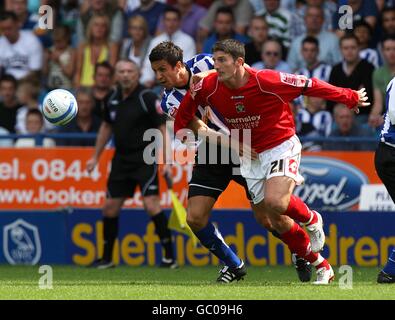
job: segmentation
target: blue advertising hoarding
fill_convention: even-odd
[[[2,242],[0,257],[0,263],[21,264],[41,264],[46,263],[88,265],[101,255],[103,227],[100,210],[75,210],[71,213],[47,212],[0,212],[0,238]],[[327,237],[327,244],[322,254],[334,265],[380,266],[386,262],[390,250],[395,244],[395,212],[347,212],[335,213],[322,213],[325,223],[324,227]],[[248,264],[259,266],[287,264],[291,264],[289,252],[280,241],[258,225],[250,211],[217,210],[213,212],[212,221],[217,224],[225,239]],[[120,220],[120,234],[114,250],[114,262],[132,266],[153,265],[160,263],[161,253],[159,239],[156,235],[154,225],[143,210],[123,210]],[[179,265],[203,266],[208,265],[218,265],[219,261],[204,248],[199,245],[195,248],[191,240],[185,236],[174,232],[174,245]]]

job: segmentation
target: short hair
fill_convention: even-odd
[[[178,61],[183,62],[183,50],[178,46],[172,42],[170,41],[165,41],[160,43],[155,47],[154,47],[149,55],[149,59],[151,63],[158,61],[163,60],[170,64],[173,68],[177,63]]]
[[[138,72],[142,71],[140,70],[140,66],[134,61],[128,58],[122,58],[118,60],[117,61],[115,65],[115,72],[117,69],[117,65],[122,62],[123,63],[128,63],[134,65]]]
[[[276,38],[270,37],[262,44],[262,51],[268,43],[275,43],[278,47],[279,45],[280,51],[280,56],[282,56],[282,45],[281,41]]]
[[[92,89],[88,87],[81,87],[76,90],[75,95],[76,99],[79,95],[84,95],[89,96],[92,102],[94,102],[94,98],[93,96]]]
[[[266,18],[263,16],[253,16],[251,19],[249,26],[251,26],[251,22],[254,20],[258,20],[265,23],[267,26],[268,24]]]
[[[317,46],[318,48],[319,46],[319,42],[316,37],[312,36],[306,36],[302,41],[302,46],[306,43],[311,43]]]
[[[114,72],[114,69],[112,65],[107,61],[103,61],[103,62],[96,63],[95,66],[94,71],[94,75],[96,75],[98,68],[104,68],[108,70],[109,70],[111,76],[113,76]]]
[[[27,120],[28,116],[32,115],[36,115],[39,116],[42,122],[44,121],[42,113],[37,109],[28,109],[27,113],[26,114],[26,118]]]
[[[0,13],[0,21],[4,21],[10,19],[14,21],[15,22],[19,21],[18,20],[18,19],[15,13],[11,11],[4,11]]]
[[[386,13],[390,12],[395,13],[395,7],[386,7],[384,8],[383,8],[381,12],[381,16],[382,16]]]
[[[227,39],[225,40],[217,41],[214,45],[212,49],[212,52],[222,51],[226,53],[227,54],[231,55],[234,60],[241,57],[241,58],[245,59],[245,51],[244,44],[236,40],[232,39]]]
[[[20,80],[18,84],[18,90],[25,90],[26,95],[27,94],[33,99],[37,101],[39,99],[40,91],[40,87],[39,83],[36,82],[31,79],[27,78],[24,78]]]
[[[338,103],[334,106],[333,110],[333,114],[335,118],[336,117],[340,111],[345,110],[345,109],[350,110],[350,113],[353,115],[354,115],[354,112],[351,112],[351,110],[345,105],[340,103]]]
[[[60,25],[54,28],[52,35],[53,40],[61,39],[65,39],[70,45],[71,36],[71,32],[69,27],[65,25]]]
[[[163,18],[165,15],[166,14],[170,12],[175,13],[179,19],[180,21],[182,17],[181,11],[180,13],[180,10],[172,6],[166,6],[163,12]]]
[[[354,34],[345,34],[345,35],[341,37],[339,42],[341,46],[344,41],[349,40],[355,40],[358,45],[360,44],[359,40],[358,39]]]
[[[321,17],[324,18],[325,18],[325,12],[322,6],[316,5],[307,5],[305,12],[305,17],[306,15],[308,10],[312,9],[316,9],[320,11],[321,13]]]
[[[234,14],[231,8],[227,6],[222,6],[217,9],[215,14],[215,18],[217,18],[219,14],[227,14],[231,16],[233,21],[234,19]]]
[[[382,45],[383,46],[386,41],[395,41],[395,36],[393,35],[388,35],[381,41]]]
[[[16,88],[18,84],[18,83],[15,77],[9,74],[4,74],[0,79],[0,83],[5,82],[11,82],[13,84],[14,88]]]
[[[355,33],[355,29],[360,27],[364,27],[364,28],[368,29],[368,31],[371,38],[373,34],[373,30],[372,27],[364,20],[362,20],[355,23],[354,28],[353,32],[354,31]]]

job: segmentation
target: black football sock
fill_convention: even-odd
[[[171,231],[169,229],[167,225],[168,224],[168,220],[164,212],[162,210],[160,213],[151,217],[151,218],[154,223],[157,235],[159,236],[161,244],[163,247],[165,251],[165,258],[168,259],[174,259],[172,243],[171,235]]]
[[[110,262],[112,261],[113,249],[115,241],[118,235],[118,230],[119,226],[118,225],[119,219],[118,217],[112,218],[107,217],[103,217],[103,227],[104,243],[103,260]]]

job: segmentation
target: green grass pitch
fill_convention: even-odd
[[[219,267],[184,267],[174,270],[162,269],[158,267],[132,267],[122,266],[108,270],[99,270],[80,267],[66,266],[53,266],[53,289],[39,289],[39,280],[42,275],[38,271],[38,267],[24,266],[9,266],[1,265],[0,270],[0,299],[89,299],[172,300],[195,299],[204,300],[217,299],[221,300],[230,299],[238,300],[299,299],[395,299],[395,284],[381,285],[375,284],[379,268],[353,268],[353,289],[340,289],[338,280],[341,276],[335,268],[337,279],[329,286],[316,286],[309,283],[302,283],[298,281],[295,270],[291,267],[284,266],[268,267],[249,267],[247,275],[243,281],[229,284],[219,284],[215,283]]]

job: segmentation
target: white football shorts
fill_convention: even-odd
[[[248,161],[244,161],[241,158],[241,174],[246,179],[248,187],[253,203],[257,204],[264,200],[264,188],[266,180],[267,180],[273,177],[286,176],[292,178],[298,186],[303,183],[304,179],[299,171],[302,146],[297,136],[295,135],[277,146],[273,148],[260,153],[257,160]]]

